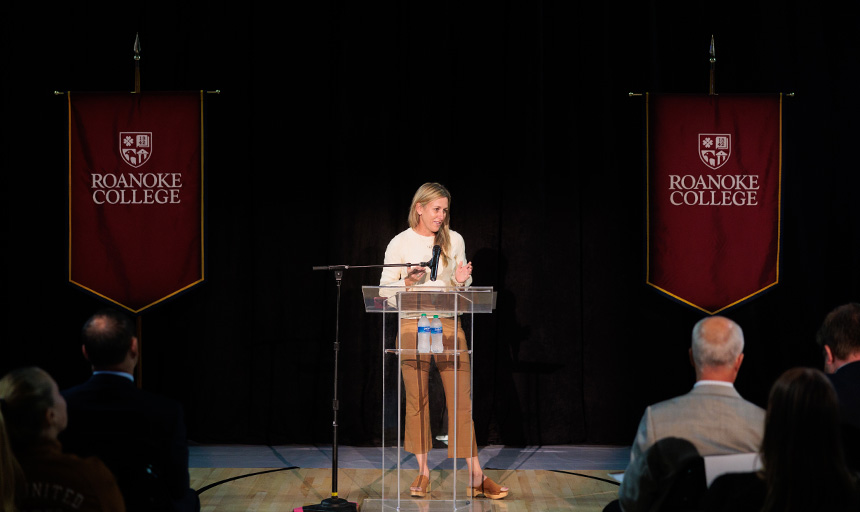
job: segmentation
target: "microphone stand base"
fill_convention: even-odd
[[[329,511],[352,511],[357,512],[357,505],[341,498],[329,498],[323,500],[320,504],[304,506],[301,510],[306,511],[322,512]]]

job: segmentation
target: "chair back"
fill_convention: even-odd
[[[762,467],[760,457],[758,453],[742,453],[738,454],[718,455],[705,456],[704,459],[706,481],[708,488],[718,476],[728,473],[745,473],[757,471]]]

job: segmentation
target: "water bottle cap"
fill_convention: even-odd
[[[438,315],[434,315],[434,318],[438,318]]]
[[[426,314],[424,313],[423,312],[421,316],[423,317],[426,317]]]

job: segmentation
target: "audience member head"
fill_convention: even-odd
[[[106,309],[98,312],[88,319],[82,330],[83,352],[95,370],[114,370],[132,373],[137,361],[137,339],[135,335],[133,322],[128,316],[114,309]]]
[[[25,477],[16,455],[36,444],[39,439],[44,437],[56,439],[57,434],[65,428],[67,419],[65,402],[52,378],[40,368],[29,367],[11,371],[0,380],[0,512],[10,512],[18,510],[16,500],[24,495],[24,485]]]
[[[784,372],[771,388],[765,422],[765,428],[761,451],[764,477],[768,490],[764,511],[777,511],[836,510],[840,504],[850,503],[853,497],[853,481],[846,466],[841,441],[839,407],[836,393],[826,376],[819,370],[808,368],[796,368]],[[821,508],[831,496],[834,508]]]
[[[701,320],[693,327],[690,354],[691,360],[695,368],[697,380],[718,380],[732,382],[736,379],[743,358],[744,338],[742,328],[730,319],[720,316],[711,316]]]
[[[823,351],[825,360],[824,370],[828,373],[834,373],[842,366],[848,363],[860,360],[860,303],[849,303],[837,307],[827,315],[817,334],[817,342]]]
[[[11,371],[0,380],[0,400],[2,400],[3,421],[6,434],[13,450],[17,451],[34,444],[41,438],[56,439],[58,434],[67,426],[66,402],[60,393],[56,383],[47,372],[34,366]]]

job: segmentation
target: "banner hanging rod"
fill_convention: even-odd
[[[639,97],[644,96],[645,93],[628,92],[628,97]],[[795,97],[795,92],[790,92],[792,93],[781,93],[786,97]],[[715,96],[720,96],[717,94],[715,94]]]
[[[134,52],[134,64],[135,68],[134,79],[134,90],[130,93],[141,93],[140,64],[141,43],[140,42],[139,33],[136,33],[133,50]],[[215,90],[210,90],[204,91],[208,94],[221,94],[220,88]],[[67,94],[65,93],[67,92],[55,90],[54,93],[55,96]]]
[[[712,33],[708,52],[709,56],[709,95],[713,96],[717,95],[715,85],[715,50],[714,37]],[[643,96],[643,93],[628,92],[628,97],[636,97]],[[794,97],[795,93],[785,93],[785,97]]]
[[[221,94],[221,90],[219,89],[215,89],[217,90],[210,90],[202,91],[208,94]],[[53,93],[56,96],[66,95],[68,91],[64,91],[54,90]],[[129,91],[132,95],[136,93],[133,91]]]

